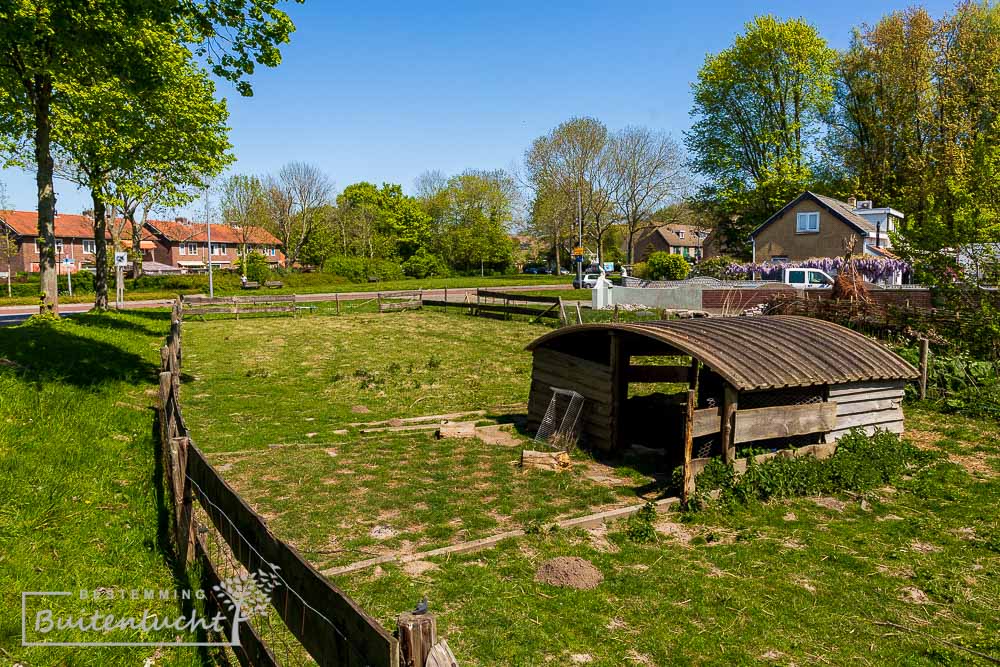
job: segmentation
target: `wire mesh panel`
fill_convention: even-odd
[[[584,401],[583,396],[575,391],[552,387],[553,394],[535,437],[535,442],[544,443],[556,449],[567,451],[576,440],[577,429]]]

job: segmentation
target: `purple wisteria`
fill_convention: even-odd
[[[844,260],[841,256],[834,258],[815,258],[799,262],[779,263],[732,263],[726,269],[725,274],[728,279],[752,279],[755,274],[762,280],[781,280],[783,268],[812,268],[821,270],[831,275],[835,275],[840,272],[844,265]],[[854,260],[855,266],[865,279],[871,282],[878,282],[890,280],[899,272],[904,278],[911,274],[912,268],[908,263],[897,259],[870,257],[863,257]]]

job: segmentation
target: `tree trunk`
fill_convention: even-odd
[[[43,75],[36,75],[34,82],[35,151],[38,218],[40,289],[40,314],[52,313],[58,316],[58,288],[54,223],[55,213],[55,197],[53,181],[54,166],[51,151],[51,106],[52,82],[50,77]]]
[[[108,258],[106,237],[107,227],[106,206],[100,193],[96,190],[91,191],[93,206],[95,241],[95,310],[106,310],[108,306]]]
[[[142,224],[137,225],[135,219],[134,210],[130,218],[132,228],[132,238],[133,260],[132,274],[133,278],[138,278],[142,275],[143,253],[141,246],[142,229],[143,229],[148,215],[148,211],[144,211]]]

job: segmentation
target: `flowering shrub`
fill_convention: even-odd
[[[839,273],[843,268],[845,260],[841,257],[834,258],[815,258],[793,263],[732,263],[725,269],[725,277],[732,279],[750,279],[756,274],[765,280],[780,280],[784,268],[812,268],[821,270],[829,274]],[[865,279],[871,282],[877,282],[891,279],[897,273],[901,273],[904,278],[912,273],[911,265],[901,260],[871,257],[863,257],[852,261]]]

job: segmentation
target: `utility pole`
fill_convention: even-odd
[[[207,252],[208,273],[209,281],[209,298],[214,298],[214,289],[212,263],[212,251],[211,228],[210,216],[209,193],[207,186],[204,191],[205,203],[205,222],[207,230],[207,243],[208,247]]]
[[[580,185],[578,184],[577,192],[578,196],[578,208],[577,212],[578,216],[578,248],[583,249],[583,229],[582,206],[582,197]],[[582,257],[578,256],[575,260],[577,265],[577,275],[578,283],[582,288],[583,280],[583,266]]]

